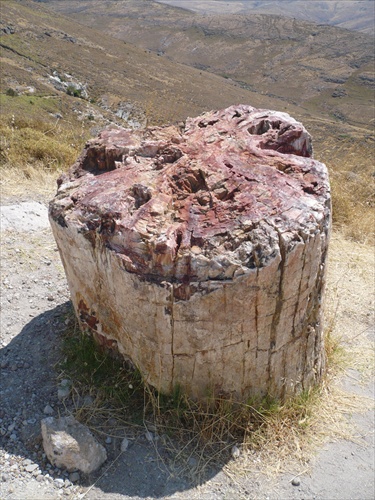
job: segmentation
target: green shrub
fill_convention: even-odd
[[[72,97],[82,98],[82,91],[81,89],[77,89],[76,87],[72,85],[68,85],[66,92],[69,95],[74,96]]]
[[[6,94],[7,96],[14,97],[18,95],[17,91],[13,90],[15,89],[9,88],[8,88],[6,92]]]

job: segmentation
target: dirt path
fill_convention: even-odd
[[[373,360],[372,353],[374,342],[374,256],[371,248],[348,242],[336,234],[331,244],[327,299],[329,311],[327,320],[341,336],[348,353],[348,369],[336,381],[332,390],[338,402],[332,409],[332,428],[326,430],[330,438],[306,467],[291,465],[279,475],[269,476],[263,473],[272,469],[272,464],[262,462],[257,454],[246,455],[235,462],[228,457],[228,462],[220,467],[207,467],[205,481],[199,484],[193,472],[196,464],[191,460],[189,474],[181,475],[170,469],[159,450],[142,435],[134,437],[128,450],[120,455],[118,441],[101,436],[110,458],[96,475],[76,481],[69,474],[50,466],[43,453],[40,437],[40,420],[49,414],[64,415],[74,410],[72,401],[60,401],[57,396],[57,375],[55,365],[60,358],[61,336],[69,321],[69,295],[62,266],[48,225],[46,209],[42,204],[31,203],[1,208],[1,335],[0,364],[1,368],[0,409],[0,499],[19,500],[67,498],[97,500],[123,500],[127,498],[218,499],[370,499],[374,498],[374,414],[371,408],[374,395]],[[335,435],[352,438],[331,440]],[[340,408],[338,392],[343,402]],[[336,412],[341,414],[341,420],[336,418]]]

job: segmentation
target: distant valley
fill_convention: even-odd
[[[266,1],[262,0],[157,0],[162,3],[187,9],[202,14],[251,14],[260,13],[290,17],[320,24],[326,24],[338,27],[354,30],[358,30],[370,34],[374,34],[374,19],[375,5],[373,0],[313,0],[270,0]]]
[[[282,109],[289,106],[298,107],[300,112],[367,127],[373,117],[371,105],[375,84],[373,65],[373,37],[367,34],[290,18],[257,13],[243,14],[202,15],[180,8],[153,1],[130,0],[113,2],[104,2],[93,0],[44,0],[48,6],[61,13],[72,16],[76,21],[154,53],[166,61],[171,61],[218,75],[270,101],[274,99],[284,102]],[[197,7],[201,5],[221,3],[193,1],[188,4]],[[229,5],[236,5],[242,2],[229,2]],[[173,2],[185,6],[186,2]]]

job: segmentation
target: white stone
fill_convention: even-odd
[[[126,437],[122,440],[121,445],[120,449],[122,451],[120,452],[124,452],[128,449],[129,445],[129,441]]]
[[[43,419],[41,423],[44,450],[48,459],[54,466],[72,471],[79,470],[87,474],[96,470],[103,464],[107,457],[105,448],[97,442],[87,427],[81,424],[70,416],[57,419],[50,417]]]

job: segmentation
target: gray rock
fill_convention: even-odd
[[[36,470],[37,468],[38,470],[38,466],[39,465],[31,463],[33,464],[30,464],[25,467],[25,469],[26,471],[31,473],[32,472]]]
[[[61,400],[65,399],[69,396],[71,388],[71,381],[67,379],[63,379],[60,383],[58,389],[58,399]]]
[[[296,479],[295,477],[292,481],[292,485],[295,486],[299,486],[300,484],[300,479],[296,477]]]
[[[48,404],[44,407],[43,413],[47,415],[52,415],[54,412],[53,408]]]
[[[69,474],[69,479],[71,483],[75,483],[79,481],[80,480],[80,476],[78,472],[73,472]]]
[[[120,450],[121,448],[121,452],[123,452],[127,450],[129,446],[129,441],[126,437],[122,440]]]
[[[71,416],[58,419],[51,417],[43,419],[41,423],[44,450],[50,462],[57,467],[73,471],[79,470],[87,474],[91,473],[100,467],[107,458],[106,451],[104,447],[97,442],[87,427],[81,424]]]
[[[231,454],[234,459],[236,459],[240,457],[240,452],[239,448],[235,445],[234,445],[231,450]]]

